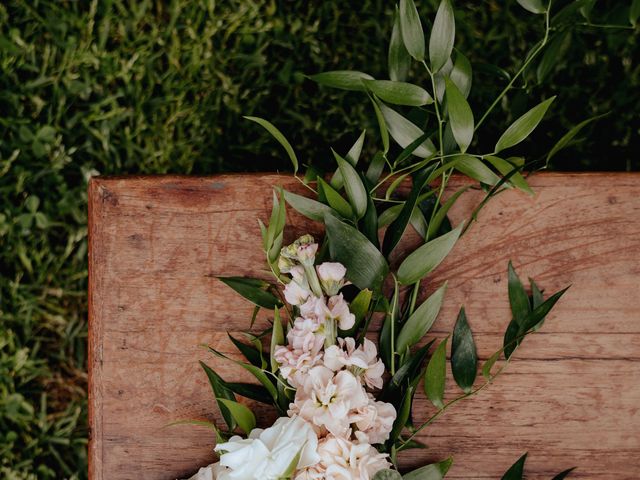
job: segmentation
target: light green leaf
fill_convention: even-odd
[[[355,167],[359,160],[362,150],[364,142],[366,130],[363,130],[359,137],[350,149],[347,154],[344,158],[353,166]],[[330,182],[331,186],[336,189],[341,189],[343,186],[343,179],[338,167],[335,172]]]
[[[284,345],[285,341],[284,333],[279,311],[278,309],[274,309],[274,318],[272,332],[271,336],[270,351],[271,372],[274,373],[278,370],[279,366],[278,362],[275,359],[275,351],[278,346]]]
[[[349,309],[355,317],[355,321],[352,328],[343,332],[342,338],[353,337],[360,325],[367,315],[372,298],[373,291],[365,289],[360,291],[349,305]]]
[[[349,218],[353,217],[353,211],[351,206],[348,201],[344,199],[340,193],[335,190],[319,176],[317,181],[320,192],[325,195],[326,200],[332,208],[344,218]]]
[[[400,27],[401,35],[406,49],[411,56],[418,61],[424,60],[425,52],[425,40],[422,26],[418,12],[413,0],[400,0],[399,5]]]
[[[517,0],[520,5],[525,9],[530,12],[536,14],[541,14],[546,12],[546,9],[543,4],[541,0]]]
[[[377,471],[372,480],[402,480],[403,477],[396,470],[387,469],[383,470]]]
[[[287,191],[284,191],[284,197],[287,203],[294,209],[306,217],[316,221],[322,222],[324,219],[324,215],[332,212],[332,209],[328,206],[315,200]]]
[[[441,0],[434,22],[429,43],[429,55],[432,72],[435,73],[443,67],[450,57],[452,52],[455,39],[455,22],[453,9],[449,0]]]
[[[342,176],[345,190],[358,219],[362,217],[365,213],[367,208],[367,202],[368,194],[364,186],[360,177],[352,165],[348,161],[344,159],[332,149],[333,154]]]
[[[512,164],[508,161],[495,156],[486,156],[485,159],[490,163],[504,176],[510,175],[508,181],[512,185],[533,196],[534,193],[523,176],[518,170],[517,166]]]
[[[546,162],[547,166],[552,157],[560,151],[570,145],[570,143],[578,134],[583,128],[592,122],[605,116],[606,114],[596,116],[592,117],[581,122],[573,127],[558,141],[550,151],[547,156]]]
[[[433,100],[429,93],[421,87],[410,83],[385,80],[367,80],[363,82],[377,97],[386,102],[398,105],[415,106],[421,106],[433,103]]]
[[[454,158],[454,168],[464,174],[482,183],[494,185],[500,182],[500,178],[480,160],[478,158],[468,155],[459,155]]]
[[[248,434],[255,428],[256,424],[255,416],[251,410],[244,405],[232,400],[222,398],[218,400],[225,405],[228,409],[240,428],[247,434]]]
[[[446,282],[437,290],[414,311],[403,326],[396,340],[396,352],[402,352],[419,342],[432,326],[438,316],[447,287]]]
[[[328,213],[325,217],[326,232],[329,243],[330,256],[335,261],[342,263],[347,269],[347,278],[357,287],[363,290],[369,288],[375,291],[380,288],[384,279],[388,272],[388,264],[380,252],[365,236],[352,226],[341,221]]]
[[[298,160],[296,155],[291,145],[279,129],[270,122],[264,119],[258,117],[248,116],[244,116],[244,118],[259,124],[264,128],[283,146],[289,157],[293,165],[294,169],[294,175],[298,170]]]
[[[534,107],[515,121],[502,135],[496,144],[495,149],[495,153],[516,145],[528,137],[541,121],[550,105],[557,98],[553,96]]]
[[[452,457],[449,458],[440,462],[422,467],[408,473],[403,476],[403,480],[442,480],[453,463]]]
[[[504,350],[504,348],[502,348],[496,352],[490,357],[486,360],[482,368],[482,373],[483,377],[487,380],[491,380],[491,371],[494,365]]]
[[[401,211],[402,211],[404,204],[397,204],[390,207],[381,213],[378,219],[378,227],[382,228],[388,225],[394,221],[398,216]]]
[[[426,243],[407,256],[398,269],[398,281],[404,285],[408,285],[417,282],[437,267],[444,259],[453,247],[459,237],[462,230],[463,224],[461,223],[457,228],[437,238]]]
[[[473,114],[469,105],[457,86],[450,80],[446,77],[445,81],[446,89],[446,99],[453,135],[462,153],[466,152],[473,138],[474,130],[474,121]]]
[[[389,78],[394,81],[405,81],[411,66],[411,57],[405,47],[402,37],[400,27],[400,17],[397,7],[396,10],[389,48],[388,56]]]
[[[459,313],[453,333],[451,356],[451,364],[453,376],[457,384],[466,393],[470,392],[477,375],[477,366],[478,360],[476,348],[472,333],[467,321],[466,315],[463,306]]]
[[[425,394],[436,407],[440,410],[444,405],[443,401],[446,379],[446,349],[447,339],[445,338],[437,347],[428,364],[425,372],[424,383]]]
[[[467,98],[471,90],[472,84],[472,71],[470,63],[466,56],[458,51],[456,53],[456,59],[452,69],[448,77],[454,82],[464,97]]]
[[[340,70],[336,71],[330,71],[312,75],[308,78],[322,85],[340,89],[358,91],[362,91],[366,90],[361,80],[373,80],[372,76],[363,72],[346,70]]]
[[[394,110],[381,103],[379,106],[391,136],[402,148],[405,148],[418,138],[424,135],[424,132],[412,122],[401,115]],[[427,158],[433,155],[436,151],[435,147],[429,138],[414,150],[413,154],[418,157],[423,158]]]

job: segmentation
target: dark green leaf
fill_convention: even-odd
[[[455,21],[453,9],[449,0],[441,0],[434,22],[429,43],[429,55],[432,73],[437,73],[447,62],[451,55],[455,39]]]
[[[324,220],[324,215],[332,212],[330,207],[317,201],[288,191],[284,191],[284,198],[289,205],[304,216],[313,220],[321,222]]]
[[[538,65],[536,72],[537,79],[539,83],[542,83],[553,70],[555,66],[559,63],[571,45],[571,30],[566,30],[555,37],[546,48],[543,56]]]
[[[386,382],[380,395],[378,400],[388,402],[393,404],[396,409],[399,408],[402,397],[398,392],[401,392],[410,385],[414,384],[420,373],[423,363],[427,356],[429,350],[435,339],[418,349],[413,354],[409,354],[400,368],[398,369],[389,382]]]
[[[426,368],[424,379],[424,386],[425,394],[436,407],[440,409],[444,407],[443,399],[445,387],[446,375],[446,349],[447,339],[445,338],[438,346],[434,352]]]
[[[385,80],[369,80],[363,82],[377,97],[386,102],[398,105],[415,106],[421,106],[433,103],[433,100],[429,93],[421,87],[410,83]]]
[[[262,368],[262,356],[260,351],[255,348],[244,343],[233,337],[232,335],[228,333],[228,336],[232,342],[236,347],[249,362],[253,365],[259,368]]]
[[[496,144],[495,149],[495,153],[516,145],[528,137],[541,121],[550,105],[557,98],[553,96],[534,107],[515,121],[502,135]]]
[[[422,26],[418,12],[413,0],[400,0],[399,5],[400,29],[402,38],[406,49],[412,57],[419,61],[424,60],[425,52],[425,40]]]
[[[462,230],[463,224],[460,224],[457,228],[437,238],[426,243],[407,256],[398,269],[398,281],[404,285],[408,285],[417,282],[433,270],[439,265],[454,246]]]
[[[401,329],[396,341],[396,348],[398,352],[402,352],[419,342],[432,326],[438,316],[447,287],[446,282],[422,303],[413,313],[408,319]]]
[[[406,147],[403,150],[396,159],[394,163],[395,166],[401,165],[406,159],[413,155],[415,150],[426,141],[428,140],[429,136],[427,133],[425,133],[419,137],[412,142]]]
[[[270,354],[271,372],[274,373],[278,370],[279,366],[278,362],[275,359],[275,351],[278,346],[284,345],[285,341],[284,332],[281,319],[280,314],[278,309],[274,309],[274,316],[271,339],[270,346]]]
[[[629,11],[629,20],[632,26],[636,27],[639,17],[640,19],[640,0],[633,0]]]
[[[560,291],[550,296],[550,297],[537,307],[533,309],[523,321],[521,327],[523,333],[531,329],[543,320],[562,296],[569,288],[568,286]]]
[[[401,115],[394,110],[381,103],[379,107],[382,113],[390,135],[404,149],[417,139],[423,136],[424,132],[412,122]],[[436,151],[435,147],[430,139],[427,139],[413,151],[414,155],[421,158],[427,158],[432,156]]]
[[[394,81],[405,81],[411,66],[411,57],[405,47],[402,38],[400,27],[400,19],[398,9],[396,10],[389,48],[388,56],[389,78]]]
[[[364,142],[365,136],[366,131],[364,129],[361,134],[358,138],[345,157],[345,158],[354,168],[357,164],[361,154]],[[330,182],[332,187],[339,190],[343,187],[343,179],[339,169],[339,167],[335,172]]]
[[[562,480],[568,476],[576,467],[574,467],[569,469],[568,469],[556,475],[552,480]]]
[[[528,315],[531,311],[531,306],[529,302],[528,296],[520,279],[514,269],[511,261],[509,261],[508,268],[508,293],[512,314],[517,323],[520,324]]]
[[[537,14],[541,14],[546,12],[546,9],[543,4],[541,0],[517,0],[520,5],[527,10],[532,13]]]
[[[548,154],[546,160],[547,166],[551,159],[556,153],[570,145],[570,143],[578,134],[582,129],[593,121],[601,118],[607,114],[595,116],[585,120],[573,127],[555,144]]]
[[[463,306],[459,313],[454,330],[452,339],[451,362],[453,377],[460,388],[467,393],[471,391],[474,382],[477,375],[477,365],[478,361],[475,343],[473,337],[472,332],[468,324]]]
[[[449,78],[445,79],[446,91],[446,98],[452,132],[461,152],[465,153],[473,138],[474,130],[474,121],[473,114],[470,107],[465,98],[456,85]]]
[[[232,391],[226,386],[224,381],[218,374],[202,361],[199,361],[200,364],[207,376],[223,418],[229,429],[230,430],[234,430],[237,424],[229,409],[227,408],[225,404],[220,401],[222,399],[235,400],[235,397]]]
[[[522,340],[520,337],[520,327],[518,323],[515,319],[512,319],[509,324],[505,332],[503,342],[503,349],[505,357],[508,359],[520,344]]]
[[[378,219],[376,206],[370,195],[367,196],[367,210],[361,222],[361,231],[374,246],[379,250],[378,225]]]
[[[270,405],[273,405],[274,400],[265,387],[256,384],[248,383],[225,382],[225,385],[231,390],[237,394],[250,399]]]
[[[402,480],[442,480],[445,476],[453,462],[453,458],[449,456],[449,458],[438,463],[427,465],[404,475]]]
[[[256,420],[252,411],[244,405],[232,400],[221,398],[220,402],[226,406],[230,413],[236,421],[239,427],[248,435],[256,426]]]
[[[270,309],[281,306],[280,300],[264,289],[269,286],[266,282],[256,279],[240,277],[216,277],[221,281],[245,298],[257,306]]]
[[[284,148],[288,155],[293,165],[294,169],[294,174],[297,173],[298,167],[298,160],[296,155],[291,145],[285,137],[280,131],[280,130],[267,120],[258,117],[248,116],[244,116],[244,118],[257,123],[267,130]]]
[[[322,85],[340,89],[358,91],[364,91],[365,88],[361,80],[371,80],[373,77],[365,73],[357,71],[341,70],[337,71],[330,71],[312,75],[308,78]]]
[[[360,289],[370,288],[375,291],[380,288],[384,279],[388,272],[387,262],[377,248],[361,233],[353,227],[341,221],[332,215],[325,215],[325,223],[331,258],[335,261],[342,263],[347,268],[347,278]]]
[[[423,169],[417,173],[413,180],[412,189],[399,214],[395,220],[390,224],[385,233],[382,251],[384,255],[388,257],[401,239],[411,218],[413,212],[422,190],[430,173],[430,169]]]
[[[337,163],[343,179],[345,190],[358,219],[362,217],[365,213],[367,208],[367,202],[368,194],[358,174],[352,165],[346,160],[332,150],[335,159]]]
[[[469,60],[461,53],[458,50],[456,54],[456,59],[452,69],[448,77],[454,82],[464,97],[467,98],[470,92],[472,84],[472,69]]]
[[[380,105],[373,95],[369,95],[374,108],[374,110],[379,127],[379,130],[383,147],[384,155],[388,152],[390,147],[389,136],[389,132],[387,122]]]
[[[349,202],[343,198],[341,194],[335,190],[319,176],[317,180],[319,190],[330,206],[332,208],[344,218],[353,218],[353,210]]]
[[[390,434],[388,442],[391,443],[396,440],[406,425],[409,419],[413,400],[413,396],[415,389],[413,386],[409,386],[406,390],[401,403],[400,409],[399,409]]]
[[[527,456],[526,452],[518,461],[511,466],[507,472],[503,475],[502,480],[522,480],[524,477],[524,466]]]
[[[496,185],[501,179],[479,159],[469,155],[457,155],[454,159],[454,168],[464,174],[482,183],[490,185]]]

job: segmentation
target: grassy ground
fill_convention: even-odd
[[[329,69],[359,69],[385,79],[387,46],[393,2],[364,0],[355,7],[336,1],[314,2],[233,0],[227,1],[78,1],[9,0],[0,5],[0,409],[0,477],[13,479],[86,477],[86,184],[90,175],[121,173],[204,173],[288,169],[288,162],[268,135],[240,117],[247,114],[268,117],[287,134],[305,163],[328,164],[328,145],[342,145],[364,126],[375,132],[370,107],[360,95],[320,90],[303,75]],[[530,148],[532,156],[580,120],[599,113],[612,112],[551,166],[558,169],[638,170],[640,90],[638,28],[594,28],[582,17],[557,28],[562,34],[549,69],[535,65],[524,84],[486,124],[488,130],[500,131],[509,120],[507,113],[527,109],[525,93],[538,97],[558,92],[559,100]],[[506,83],[504,72],[513,70],[541,33],[541,27],[513,1],[457,2],[460,49],[471,58],[475,73],[471,103],[482,105]],[[626,2],[602,1],[592,10],[592,23],[629,26]],[[418,1],[424,15],[432,18],[435,1]]]

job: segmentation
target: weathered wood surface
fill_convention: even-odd
[[[564,468],[577,465],[576,478],[605,479],[638,479],[640,467],[640,176],[620,174],[544,174],[531,178],[535,198],[512,190],[492,200],[471,229],[428,282],[427,292],[449,279],[447,299],[433,332],[438,337],[450,332],[459,306],[464,303],[483,359],[500,347],[502,334],[510,318],[506,290],[506,265],[511,258],[522,277],[534,277],[548,292],[573,284],[541,331],[527,340],[504,375],[478,396],[453,408],[420,438],[430,447],[403,457],[404,465],[415,465],[452,455],[456,459],[449,478],[497,479],[524,452],[529,450],[528,479],[547,479]],[[295,181],[283,175],[194,177],[96,178],[90,184],[90,473],[92,480],[169,479],[186,475],[212,460],[213,435],[206,429],[190,426],[163,427],[172,421],[189,418],[216,418],[214,400],[197,360],[211,363],[229,380],[249,379],[242,371],[208,355],[198,345],[206,342],[227,353],[234,352],[224,332],[247,329],[252,308],[216,279],[216,275],[254,275],[263,264],[257,218],[267,219],[273,184],[303,192]],[[287,235],[289,239],[307,230],[318,233],[318,226],[289,211]],[[480,195],[476,192],[463,197],[451,214],[455,223],[467,217]],[[416,407],[416,419],[425,418],[432,409],[421,395]],[[264,427],[274,419],[271,412],[260,410],[259,423]],[[258,328],[267,325],[267,318],[260,318]]]

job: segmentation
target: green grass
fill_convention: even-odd
[[[0,478],[86,478],[86,185],[90,175],[122,173],[213,173],[221,171],[260,171],[289,169],[289,162],[272,139],[256,125],[241,119],[242,114],[268,117],[289,137],[302,162],[322,167],[330,164],[329,145],[346,146],[363,127],[376,131],[369,104],[358,94],[320,89],[303,75],[331,69],[359,69],[385,79],[387,42],[393,10],[393,2],[365,0],[353,9],[344,2],[244,1],[72,1],[10,0],[0,5],[0,272]],[[589,128],[581,141],[556,158],[555,169],[638,170],[640,91],[638,29],[594,28],[571,21],[558,29],[572,34],[548,75],[539,83],[534,67],[523,84],[484,125],[496,138],[513,116],[529,106],[526,93],[535,99],[557,93],[559,97],[549,117],[523,150],[534,157],[573,124],[597,113],[612,112]],[[475,73],[471,104],[481,107],[506,83],[503,71],[512,72],[541,33],[541,24],[514,2],[457,2],[460,49],[471,58]],[[629,25],[626,2],[602,1],[592,11],[593,23]],[[418,1],[425,19],[433,16],[436,1]]]

